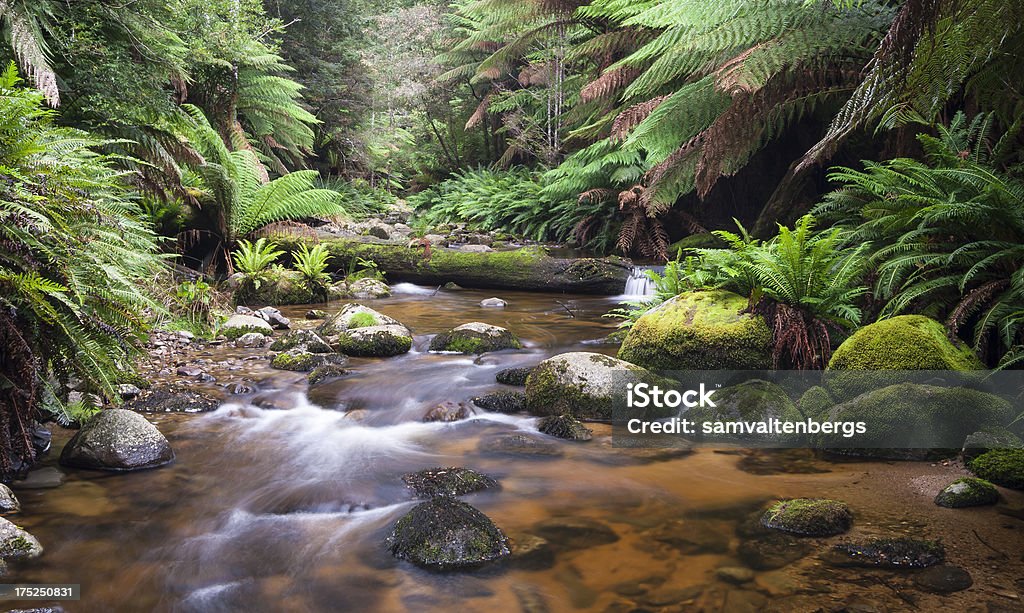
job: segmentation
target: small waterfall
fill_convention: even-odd
[[[648,267],[635,267],[633,268],[624,288],[624,295],[637,297],[650,296],[655,293],[655,287],[653,282],[647,274],[647,271],[663,272],[664,267],[646,266]]]

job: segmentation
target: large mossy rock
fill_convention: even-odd
[[[242,279],[235,283],[237,287],[234,294],[234,302],[238,304],[251,305],[255,304],[272,305],[294,305],[324,302],[328,297],[325,292],[318,291],[307,283],[300,272],[287,269],[275,268],[265,272],[258,286],[248,280]]]
[[[465,354],[478,354],[509,349],[519,349],[523,346],[517,337],[510,331],[504,328],[480,322],[471,322],[435,336],[432,340],[430,346],[430,351],[447,352],[453,352]]]
[[[299,350],[310,353],[330,353],[332,350],[328,343],[324,340],[312,330],[296,330],[290,332],[284,336],[275,340],[268,348],[272,351],[286,351]]]
[[[528,413],[538,416],[559,415],[566,414],[578,419],[608,421],[625,415],[627,385],[645,382],[652,385],[666,383],[645,369],[625,361],[601,354],[586,352],[572,352],[557,355],[542,362],[533,369],[526,382],[526,400]]]
[[[924,459],[931,456],[927,450],[946,450],[959,451],[965,438],[974,432],[1007,423],[1015,416],[1013,408],[1006,400],[994,395],[963,387],[945,387],[902,383],[867,392],[833,407],[820,417],[821,421],[865,423],[866,432],[847,439],[840,434],[818,435],[814,440],[818,446],[836,451],[851,448],[848,453],[861,456],[895,459]]]
[[[174,454],[167,440],[158,429],[141,415],[125,409],[107,409],[99,413],[85,424],[64,447],[59,460],[62,465],[73,467],[114,471],[130,471],[157,467],[170,463],[174,458]]]
[[[983,479],[969,477],[956,480],[941,490],[934,499],[936,505],[948,508],[959,508],[990,505],[995,504],[999,501],[999,493],[993,484]]]
[[[347,304],[336,314],[330,317],[317,328],[317,332],[328,342],[333,349],[347,355],[358,357],[390,357],[408,352],[412,345],[412,332],[398,321],[371,308],[355,303]]]
[[[685,417],[699,424],[706,422],[767,422],[775,419],[785,422],[803,421],[803,416],[796,408],[784,389],[777,384],[767,381],[755,379],[714,391],[714,406],[694,407],[686,412]],[[741,436],[717,435],[711,434],[708,438],[721,439],[758,440],[779,442],[788,438],[781,434],[762,434],[752,433]]]
[[[761,523],[764,527],[803,536],[813,536],[817,537],[832,536],[846,532],[852,526],[853,516],[847,505],[841,502],[827,499],[801,499],[779,501],[766,510],[761,519]]]
[[[1013,489],[1024,490],[1024,449],[993,449],[970,461],[968,467],[977,476],[998,485]]]
[[[347,356],[334,353],[315,353],[298,349],[277,354],[271,362],[271,367],[275,369],[308,373],[325,365],[334,365],[342,367],[347,364]]]
[[[950,341],[946,329],[940,322],[921,315],[905,315],[879,321],[861,328],[838,347],[831,357],[825,376],[826,387],[840,401],[897,381],[890,376],[866,373],[859,371],[967,371],[983,369],[983,365],[970,348],[960,341]]]
[[[503,532],[484,514],[470,505],[450,497],[438,497],[418,505],[397,521],[386,543],[393,555],[421,567],[433,570],[451,570],[475,567],[510,555],[509,541]]]
[[[769,368],[771,364],[770,352],[771,334],[764,320],[758,316],[742,313],[748,306],[748,300],[733,293],[722,291],[703,291],[682,294],[669,300],[640,317],[630,330],[623,342],[618,355],[620,359],[653,370],[756,370]]]
[[[355,299],[377,299],[391,296],[391,290],[385,282],[372,278],[364,278],[351,283],[348,287],[348,291]]]
[[[337,313],[328,317],[316,330],[317,334],[328,340],[332,337],[347,331],[351,328],[366,327],[377,325],[402,325],[398,321],[373,309],[357,303],[344,304]]]

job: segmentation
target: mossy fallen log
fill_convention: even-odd
[[[352,263],[361,259],[374,262],[386,275],[389,283],[406,282],[435,286],[451,282],[467,288],[497,289],[613,295],[622,293],[631,268],[630,261],[618,257],[569,259],[550,257],[542,247],[529,247],[510,251],[470,252],[444,248],[374,243],[348,239],[320,239],[320,243],[326,245],[332,255],[329,271],[345,273]],[[294,251],[305,238],[290,238],[279,241],[279,247],[289,252]]]

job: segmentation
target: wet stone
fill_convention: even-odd
[[[473,567],[505,557],[510,553],[508,539],[498,527],[485,515],[473,507],[453,498],[441,497],[419,504],[397,521],[387,541],[388,548],[394,556],[431,570],[451,570]]]
[[[851,542],[835,544],[828,552],[822,556],[825,561],[836,566],[852,566],[890,568],[924,568],[942,563],[945,559],[945,549],[939,542],[900,537],[902,538],[881,538],[860,542]]]
[[[936,505],[948,508],[959,508],[990,505],[996,504],[1000,498],[998,490],[989,482],[981,479],[969,477],[958,479],[947,486],[936,496],[934,501]]]
[[[754,570],[772,570],[781,568],[806,556],[812,551],[811,545],[805,541],[784,534],[776,533],[743,541],[739,546],[737,552],[742,562]]]
[[[652,540],[675,549],[683,555],[722,554],[729,550],[729,536],[725,534],[704,522],[680,520],[672,520],[659,525],[647,533]]]
[[[509,535],[511,546],[511,555],[510,562],[512,566],[525,570],[546,570],[552,568],[555,563],[555,551],[549,542],[544,538],[531,534],[520,532]]]
[[[913,582],[918,588],[928,592],[943,594],[956,592],[970,588],[973,584],[973,580],[970,574],[961,567],[949,565],[937,565],[928,568],[914,575]]]
[[[445,402],[430,409],[423,417],[423,421],[428,423],[435,422],[453,422],[467,419],[472,416],[472,409],[463,403]]]
[[[569,415],[561,415],[555,416],[553,415],[542,418],[538,423],[538,430],[542,433],[561,439],[579,441],[588,441],[592,439],[592,431],[584,426],[582,422]]]
[[[721,567],[716,570],[715,576],[722,581],[736,585],[740,585],[754,580],[755,576],[754,572],[748,568],[742,567]]]
[[[765,527],[804,536],[832,536],[848,531],[852,524],[853,517],[849,508],[842,502],[824,499],[809,499],[801,498],[777,502],[770,507],[761,518],[761,522]]]
[[[506,414],[521,413],[526,411],[526,399],[525,394],[518,392],[496,392],[480,397],[475,397],[470,401],[478,407],[484,410],[494,412]]]
[[[516,386],[525,386],[529,374],[533,371],[533,367],[516,367],[502,370],[496,373],[495,377],[497,382],[502,384]]]
[[[487,453],[495,453],[538,458],[552,458],[562,456],[563,452],[558,444],[548,439],[533,435],[521,433],[515,433],[495,436],[481,440],[478,446],[479,451]]]
[[[402,475],[402,479],[418,498],[430,499],[442,496],[450,496],[455,497],[499,487],[498,482],[490,477],[470,469],[455,467],[441,468],[439,467]]]

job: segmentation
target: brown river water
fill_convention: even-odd
[[[858,462],[833,463],[804,451],[700,450],[679,458],[610,447],[608,427],[596,425],[594,441],[562,444],[564,455],[553,458],[497,456],[476,450],[480,437],[503,431],[536,429],[533,418],[483,413],[453,424],[421,423],[424,412],[442,401],[460,401],[504,387],[494,383],[495,371],[572,350],[615,352],[601,341],[615,326],[600,316],[615,304],[610,298],[503,292],[508,309],[483,309],[477,303],[493,292],[435,290],[400,284],[394,297],[372,302],[373,307],[404,322],[417,334],[412,353],[392,359],[351,361],[355,374],[307,394],[304,375],[269,369],[262,349],[209,348],[195,357],[229,365],[208,365],[220,385],[248,378],[259,386],[254,396],[236,396],[211,414],[150,415],[178,453],[172,466],[120,475],[64,468],[65,484],[53,489],[18,489],[24,511],[13,519],[39,538],[47,552],[37,561],[12,567],[7,583],[80,583],[82,600],[61,603],[67,612],[211,611],[759,611],[1023,610],[1024,586],[1024,494],[1003,489],[1004,501],[995,507],[952,511],[931,502],[938,489],[967,472],[955,464]],[[394,521],[414,505],[400,475],[435,466],[466,466],[494,476],[502,488],[465,497],[519,543],[540,521],[586,517],[609,527],[619,538],[578,539],[531,563],[444,574],[428,572],[393,559],[382,544]],[[915,587],[913,572],[832,567],[821,556],[836,539],[803,539],[768,554],[791,562],[784,565],[752,561],[750,534],[742,529],[772,498],[811,496],[847,501],[855,514],[854,530],[838,539],[897,534],[943,540],[949,563],[968,569],[975,584],[968,590],[941,596]],[[474,358],[426,353],[430,335],[469,321],[483,321],[512,329],[527,349]],[[57,429],[46,467],[50,470],[71,432]],[[299,327],[305,307],[285,309]]]

